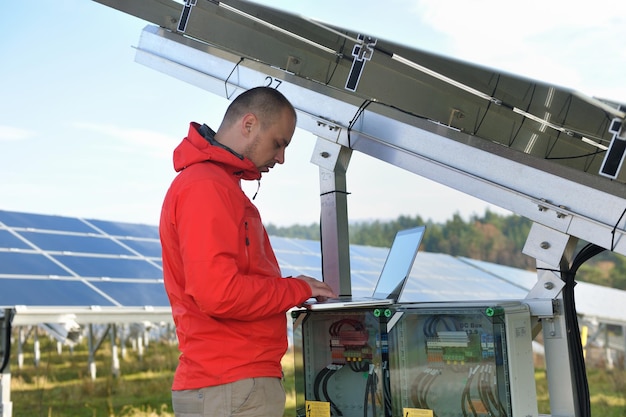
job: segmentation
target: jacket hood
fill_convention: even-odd
[[[212,161],[226,166],[232,168],[232,173],[246,180],[259,180],[262,174],[250,160],[219,144],[212,144],[214,133],[211,129],[191,121],[188,134],[176,148],[173,153],[173,159],[174,169],[179,172],[193,164]],[[201,131],[206,134],[204,136]]]

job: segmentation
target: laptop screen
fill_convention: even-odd
[[[411,270],[425,230],[425,226],[420,226],[415,228],[399,231],[395,237],[380,275],[377,285],[374,291],[373,297],[379,299],[390,298],[397,302]]]

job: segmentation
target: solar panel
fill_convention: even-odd
[[[161,247],[159,242],[153,239],[129,238],[127,239],[119,239],[118,241],[122,244],[126,246],[136,253],[146,257],[157,259],[161,259]]]
[[[540,224],[626,255],[626,239],[610,239],[611,235],[625,236],[626,218],[622,216],[626,170],[621,169],[624,156],[624,105],[583,95],[576,91],[385,40],[370,33],[377,28],[357,30],[332,25],[243,0],[197,3],[183,35],[162,24],[181,5],[173,0],[145,0],[139,8],[105,0],[96,0],[156,24],[143,29],[135,61],[232,100],[243,91],[263,84],[279,89],[291,100],[299,114],[298,126],[319,138],[311,162],[331,170],[322,155],[348,150],[361,152],[513,212]],[[324,215],[336,216],[327,205]]]
[[[94,227],[106,234],[113,236],[129,236],[140,237],[154,239],[158,240],[159,238],[158,227],[150,225],[128,223],[97,220],[90,219],[86,221]]]
[[[29,306],[169,306],[162,282],[162,268],[157,226],[74,218],[41,214],[0,211],[0,306],[24,305]]]
[[[22,275],[25,276],[39,276],[50,277],[65,276],[69,275],[67,271],[57,264],[51,259],[40,253],[33,253],[13,251],[9,249],[9,251],[4,251],[0,252],[0,276]]]
[[[109,278],[132,279],[145,279],[162,280],[162,270],[143,259],[138,258],[132,259],[125,258],[103,257],[64,255],[54,255],[55,259],[65,265],[79,276],[90,278]]]
[[[75,252],[101,254],[118,255],[132,255],[132,253],[128,250],[114,241],[105,236],[80,235],[70,234],[46,233],[27,231],[23,231],[19,234],[31,243],[42,250],[64,252]]]
[[[30,247],[27,244],[12,234],[7,230],[0,230],[0,247],[11,249],[26,249]]]
[[[409,280],[399,302],[461,301],[476,300],[489,300],[522,299],[527,295],[528,291],[509,281],[480,269],[449,255],[429,253],[420,253],[417,257]]]
[[[31,229],[50,230],[81,233],[89,233],[95,231],[77,218],[50,215],[27,213],[4,211],[0,210],[0,223],[10,227]]]
[[[132,282],[106,281],[100,282],[90,282],[93,286],[109,296],[124,306],[169,306],[169,302],[162,283]]]
[[[160,247],[157,226],[2,211],[0,209],[0,307],[9,308],[16,306],[47,307],[101,307],[170,307],[162,282]],[[444,254],[419,252],[400,302],[420,302],[466,300],[522,299],[537,280],[535,272],[464,258],[458,258]],[[320,278],[322,274],[321,246],[318,241],[270,236],[284,276],[308,275]],[[389,248],[357,245],[350,245],[352,294],[356,296],[371,295]],[[601,293],[604,301],[617,305],[623,304],[626,292],[580,283],[577,293],[577,305],[580,313],[615,319],[615,312],[602,311],[605,303],[594,303],[585,294]],[[80,242],[90,242],[81,247]]]
[[[43,279],[29,279],[15,274],[17,278],[0,278],[0,305],[4,308],[11,308],[15,306],[56,306],[60,307],[79,306],[115,306],[116,304],[101,294],[94,290],[84,282],[79,280]]]

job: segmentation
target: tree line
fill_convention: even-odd
[[[535,260],[521,252],[528,236],[532,223],[529,219],[516,215],[499,215],[487,209],[483,215],[473,215],[466,221],[458,213],[443,223],[436,223],[418,216],[399,216],[396,220],[382,221],[377,220],[358,222],[349,224],[350,244],[384,247],[390,247],[393,239],[397,231],[425,224],[428,230],[423,238],[421,250],[428,252],[441,253],[469,258],[527,270],[535,270]],[[576,280],[626,290],[626,257],[607,251],[591,259],[578,270]],[[316,223],[308,225],[294,225],[286,227],[278,227],[271,224],[267,225],[268,233],[273,236],[320,240],[320,226]],[[579,242],[580,248],[587,242]]]

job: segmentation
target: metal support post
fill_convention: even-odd
[[[112,324],[112,330],[110,334],[111,342],[111,357],[112,355],[111,370],[113,377],[120,377],[120,364],[119,359],[118,348],[116,343],[117,333],[117,326],[114,324]]]
[[[24,360],[24,353],[23,348],[26,338],[25,334],[24,333],[24,328],[23,326],[19,326],[18,331],[18,350],[17,355],[18,369],[22,369]]]
[[[94,337],[93,324],[89,324],[88,341],[88,370],[92,381],[95,381],[96,377],[96,371],[95,352],[96,348],[94,346]]]
[[[35,367],[38,367],[40,363],[41,356],[40,343],[38,335],[38,331],[39,329],[36,325],[34,328],[34,334],[33,338],[34,338],[33,344],[34,364]]]
[[[538,281],[526,297],[530,299],[543,298],[551,298],[558,301],[559,310],[551,317],[542,317],[542,326],[545,356],[546,372],[550,401],[551,414],[555,416],[572,417],[577,416],[579,398],[574,385],[565,382],[574,380],[571,365],[572,359],[569,354],[566,319],[563,308],[563,298],[562,289],[564,285],[561,272],[569,269],[575,247],[578,239],[534,222],[522,252],[537,259],[537,269]]]
[[[121,349],[121,355],[124,360],[127,356],[127,345],[126,347],[127,341],[127,329],[125,324],[122,324],[121,327],[120,343]]]
[[[349,244],[346,179],[346,172],[352,151],[348,148],[318,137],[311,162],[319,166],[321,209],[321,217],[320,221],[321,233],[322,268],[324,281],[337,293],[343,295],[351,295]]]

